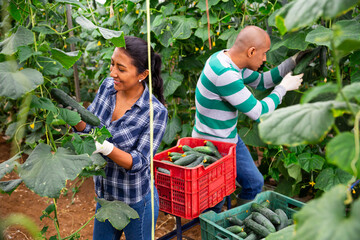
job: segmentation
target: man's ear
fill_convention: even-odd
[[[250,47],[247,52],[248,57],[250,58],[254,56],[256,52],[256,48],[254,47]]]

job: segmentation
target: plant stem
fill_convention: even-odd
[[[357,161],[358,163],[360,150],[359,141],[359,127],[360,115],[360,111],[356,114],[355,118],[354,131],[355,150],[355,154],[354,158],[351,162],[351,167],[354,173],[354,176],[357,176],[358,174],[356,166]]]
[[[58,240],[61,240],[62,239],[60,235],[59,226],[59,222],[57,212],[57,199],[55,198],[53,198],[54,206],[55,206],[54,213],[55,217],[54,215],[54,222],[55,226],[58,236]]]
[[[68,239],[72,237],[79,232],[91,221],[95,218],[95,213],[88,221],[75,232],[68,236],[64,238],[63,239],[63,240]]]

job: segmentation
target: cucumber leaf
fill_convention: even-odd
[[[324,169],[319,173],[319,174],[315,180],[315,186],[314,186],[316,189],[320,189],[324,191],[329,191],[330,189],[336,185],[341,184],[346,184],[351,180],[352,176],[352,175],[338,168],[335,168],[329,167]]]
[[[41,196],[45,196],[51,198],[58,198],[62,189],[65,188],[67,180],[74,180],[79,175],[83,168],[92,164],[92,161],[88,154],[76,155],[74,152],[67,148],[59,147],[55,153],[52,153],[50,146],[41,142],[32,152],[24,164],[19,167],[19,175],[29,189]]]
[[[174,95],[173,94],[179,86],[181,86],[184,77],[182,74],[175,72],[174,71],[171,75],[167,73],[162,74],[162,76],[164,80],[164,97],[166,98],[172,95]]]
[[[0,47],[2,47],[2,51],[1,52],[2,54],[11,55],[15,53],[18,49],[18,47],[23,46],[29,45],[34,43],[34,36],[31,30],[28,29],[20,25],[16,32],[2,42],[0,43]]]
[[[15,180],[4,181],[0,181],[0,193],[6,193],[10,195],[21,183],[22,181],[22,179],[13,179]]]
[[[112,225],[112,226],[118,230],[122,230],[129,223],[131,219],[135,219],[139,218],[139,216],[137,212],[128,205],[126,203],[119,201],[116,200],[112,201],[108,201],[102,198],[96,198],[96,201],[102,206],[98,210],[95,216],[100,222],[105,222],[103,221],[108,220]]]
[[[298,156],[298,160],[302,169],[303,169],[307,172],[309,172],[316,169],[321,170],[325,161],[326,160],[322,157],[318,155],[309,153],[303,153],[299,155]]]
[[[327,84],[320,85],[313,87],[305,92],[302,96],[300,102],[301,103],[308,103],[312,100],[319,96],[320,94],[333,93],[337,93],[338,89],[337,85],[333,83],[325,83]]]
[[[164,142],[169,145],[170,144],[176,139],[176,134],[181,131],[181,121],[179,117],[175,115],[168,121],[167,125],[163,139]]]
[[[19,165],[19,164],[16,160],[20,158],[22,154],[18,153],[11,158],[5,161],[0,164],[0,179],[4,177],[7,174],[13,171],[14,168]]]
[[[68,69],[74,65],[77,60],[81,57],[82,53],[81,51],[65,52],[59,49],[54,48],[51,50],[52,56],[55,60],[56,60],[61,63],[61,64],[64,68]]]
[[[353,98],[360,102],[360,82],[356,82],[354,83],[353,83],[344,87],[342,90],[343,93],[347,99],[347,100],[351,100]],[[335,100],[341,101],[345,101],[344,100],[341,94],[339,92]]]
[[[350,206],[345,206],[344,202],[347,194],[347,187],[344,185],[337,185],[328,192],[324,193],[320,198],[309,201],[306,205],[304,205],[300,211],[294,214],[294,219],[296,223],[295,228],[295,234],[292,240],[336,240],[340,239],[353,240],[359,239],[360,225],[360,199],[355,200]]]

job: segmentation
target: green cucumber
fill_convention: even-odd
[[[246,232],[244,231],[241,232],[236,235],[244,239],[248,236]]]
[[[266,200],[260,203],[260,204],[265,207],[269,207],[270,205],[270,201],[268,200]]]
[[[265,237],[271,233],[267,228],[251,219],[245,219],[244,222],[245,226],[256,234],[262,237]]]
[[[269,219],[268,219],[263,215],[262,214],[257,212],[253,212],[252,217],[253,220],[258,223],[262,225],[267,228],[270,232],[276,232],[276,230],[275,226],[271,223]]]
[[[255,233],[251,233],[243,240],[257,240],[257,235]]]
[[[204,157],[202,156],[198,156],[196,160],[191,163],[185,166],[188,167],[195,167],[203,163]]]
[[[327,65],[327,50],[326,46],[322,46],[320,50],[320,69],[321,77],[322,75],[325,79],[326,78],[328,74],[327,70],[328,72]]]
[[[174,162],[174,164],[181,166],[185,166],[191,163],[197,159],[198,157],[197,155],[193,154],[189,155],[188,155],[179,159]]]
[[[52,90],[51,88],[51,93],[54,98],[57,102],[61,104],[65,107],[69,106],[77,110],[77,111],[80,115],[82,120],[87,123],[93,126],[99,126],[100,122],[99,118],[82,106],[75,100],[67,94],[62,90],[61,89],[53,88]]]
[[[182,156],[182,153],[178,152],[168,152],[168,156],[172,157],[177,156]]]
[[[199,146],[195,147],[192,149],[198,152],[210,155],[214,155],[215,157],[215,153],[214,149],[208,146]]]
[[[212,156],[206,155],[205,154],[204,159],[206,163],[211,163],[209,164],[216,162],[218,159]]]
[[[236,225],[241,226],[243,225],[243,221],[238,218],[234,216],[230,216],[225,219],[228,220],[232,225]]]
[[[214,153],[214,155],[218,158],[222,158],[222,156],[219,152],[216,146],[210,141],[206,140],[205,143],[206,146],[208,146],[213,149]]]
[[[176,156],[172,156],[170,157],[171,161],[175,162],[177,160],[185,156],[179,155],[174,155]]]
[[[159,172],[170,175],[170,170],[163,168],[159,167],[157,168],[158,172]]]
[[[251,208],[253,212],[254,211],[258,212],[262,214],[267,218],[274,224],[280,224],[280,219],[278,215],[268,208],[261,205],[261,204],[255,202],[251,204]]]
[[[313,59],[319,54],[320,48],[321,47],[318,47],[307,53],[303,56],[299,63],[296,64],[296,66],[293,71],[293,75],[297,75],[304,72],[306,68]]]
[[[280,230],[288,226],[288,218],[285,212],[281,209],[275,209],[274,213],[275,212],[279,217],[280,219],[280,223],[281,224],[277,225],[276,230]]]
[[[237,234],[244,231],[245,230],[241,227],[237,225],[233,225],[233,226],[226,227],[225,229],[235,234]]]
[[[187,145],[182,145],[182,147],[181,147],[184,152],[190,151],[194,150],[192,148]]]

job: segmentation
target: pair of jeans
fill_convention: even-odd
[[[240,137],[238,137],[238,141],[236,147],[236,168],[237,174],[236,181],[240,184],[242,188],[240,194],[237,196],[241,199],[248,200],[253,200],[257,194],[261,192],[264,184],[264,179],[262,175],[255,164],[251,155],[248,149]]]
[[[111,223],[107,220],[104,222],[100,222],[95,217],[94,223],[93,240],[119,240],[123,232],[124,232],[127,240],[151,240],[152,213],[151,202],[151,190],[145,197],[144,199],[137,203],[128,205],[138,212],[139,218],[137,219],[132,219],[129,223],[124,229],[120,231],[114,228]],[[159,212],[159,203],[158,192],[154,186],[154,229],[155,227]],[[96,213],[100,207],[101,207],[99,203],[97,203],[96,208]]]

